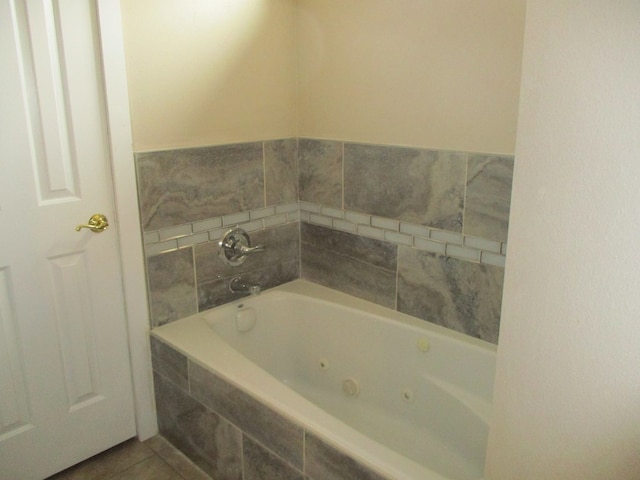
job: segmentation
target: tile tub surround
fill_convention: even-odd
[[[198,310],[203,311],[237,299],[242,295],[230,292],[228,286],[232,278],[240,276],[246,281],[260,285],[262,289],[270,288],[299,278],[299,230],[297,222],[254,232],[251,237],[253,245],[265,245],[265,251],[249,256],[241,266],[230,266],[221,260],[217,242],[209,242],[195,246],[195,273],[197,285]]]
[[[435,321],[465,333],[496,342],[502,269],[505,261],[511,177],[514,162],[511,157],[300,138],[140,154],[137,159],[153,327],[223,304],[238,297],[227,290],[229,280],[238,274],[266,289],[302,276],[307,279],[434,322],[434,314],[413,298],[422,287],[429,291],[440,291],[444,317]],[[229,268],[217,258],[217,243],[227,229],[239,225],[250,233],[253,243],[268,245],[265,253],[250,257],[242,267]],[[409,275],[399,252],[416,250],[455,260],[448,264],[469,266],[446,270],[447,275]],[[492,277],[489,288],[484,288],[483,277]],[[467,284],[461,281],[460,275],[470,275]],[[230,174],[230,164],[239,166]],[[436,287],[436,278],[444,284]],[[463,300],[456,304],[458,294]]]
[[[368,213],[376,216],[400,220],[456,232],[462,232],[466,165],[467,159],[465,154],[453,152],[442,152],[422,149],[351,144],[344,144],[344,201],[345,209]]]
[[[478,263],[421,250],[404,245],[373,239],[316,225],[301,223],[301,277],[305,279],[452,329],[494,343],[498,341],[500,311],[504,270],[500,267]]]
[[[397,245],[348,233],[333,230],[320,226],[304,223],[301,226],[301,277],[305,279],[364,299],[391,308],[395,308],[395,293],[397,262]]]
[[[352,143],[327,140],[299,139],[300,200],[321,205],[425,226],[471,236],[478,236],[498,242],[506,242],[513,169],[513,157],[486,154],[391,146]]]
[[[141,222],[143,231],[150,231],[233,213],[267,206],[267,199],[278,203],[297,200],[297,177],[295,173],[297,140],[285,139],[266,142],[257,142],[154,152],[137,153],[135,157],[137,167]]]
[[[300,138],[298,144],[299,192],[299,200],[317,203],[336,208],[342,208],[343,186],[343,146],[341,142]]]
[[[215,479],[236,480],[272,479],[299,480],[335,480],[347,478],[357,480],[384,480],[384,478],[269,407],[200,366],[162,342],[151,337],[156,400],[161,434],[178,448],[197,465]]]
[[[446,257],[405,247],[399,247],[398,258],[397,310],[487,341],[498,344],[499,325],[504,269],[494,266],[477,264],[450,257]]]
[[[151,322],[151,326],[155,327],[190,315],[198,312],[197,308],[196,287],[194,273],[194,262],[192,248],[172,251],[164,255],[155,256],[147,259],[147,271]]]
[[[256,283],[265,289],[299,278],[299,228],[296,222],[252,232],[251,238],[254,245],[266,245],[265,251],[249,256],[241,266],[232,267],[224,263],[218,255],[218,236],[214,240],[173,250],[159,255],[155,255],[147,257],[147,269],[152,328],[237,299],[243,295],[230,292],[229,285],[232,278],[239,276],[245,281]]]

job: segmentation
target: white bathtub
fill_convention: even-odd
[[[495,364],[495,346],[441,327],[305,281],[298,280],[248,298],[154,329],[153,334],[197,362],[382,475],[397,480],[481,479],[483,473]]]

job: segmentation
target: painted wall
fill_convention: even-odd
[[[491,480],[532,479],[637,479],[640,471],[640,334],[639,313],[640,257],[637,246],[640,236],[640,134],[640,3],[634,0],[618,0],[610,2],[561,0],[548,1],[528,0],[523,77],[502,324],[494,402],[494,418],[490,434],[486,478]]]
[[[457,0],[452,2],[435,0],[349,0],[299,0],[300,12],[297,42],[299,63],[299,135],[306,137],[425,147],[451,150],[509,154],[514,152],[524,17],[525,0]]]
[[[135,152],[291,137],[296,135],[296,100],[294,24],[295,20],[293,0],[122,0],[122,8]]]
[[[122,0],[135,152],[293,137],[295,136],[475,152],[512,154],[514,150],[525,0],[458,0],[452,3],[433,0],[351,0],[347,2],[336,0],[188,0]]]

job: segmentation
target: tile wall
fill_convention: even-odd
[[[301,277],[497,344],[513,163],[513,157],[310,139],[287,139],[172,151],[141,153],[136,155],[153,327],[233,300],[236,296],[228,291],[228,283],[235,275],[261,284],[264,289]],[[216,244],[226,230],[238,224],[250,233],[254,243],[268,246],[264,253],[249,257],[241,267],[229,267],[218,259]]]
[[[228,289],[229,281],[236,275],[267,288],[301,277],[497,344],[513,162],[510,157],[308,139],[286,139],[212,147],[136,154],[142,227],[144,233],[152,327],[237,299]],[[382,477],[252,397],[194,363],[180,353],[152,338],[154,382],[160,432],[213,478],[352,479],[383,480]],[[250,233],[253,243],[266,245],[265,252],[250,256],[240,267],[230,267],[218,257],[217,243],[225,231],[238,225]]]
[[[299,219],[296,139],[279,140],[136,154],[141,221],[144,235],[152,328],[236,299],[240,296],[230,292],[228,286],[231,279],[239,275],[245,281],[259,283],[265,289],[299,278]],[[239,224],[251,235],[253,245],[265,244],[268,248],[262,253],[251,256],[239,267],[229,267],[218,256],[217,243],[227,230]]]

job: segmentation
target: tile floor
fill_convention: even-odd
[[[81,463],[50,477],[45,480],[212,480],[178,450],[162,437],[158,435],[142,443],[135,439],[131,439]]]

